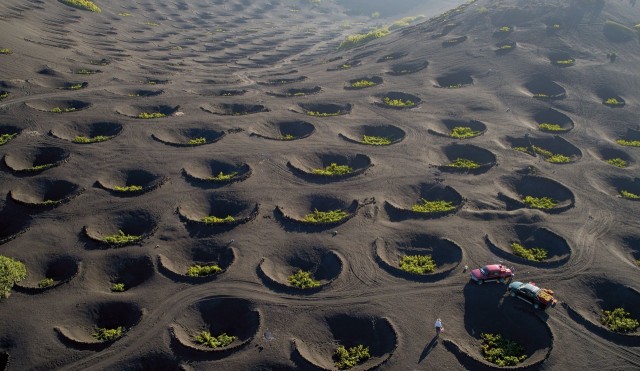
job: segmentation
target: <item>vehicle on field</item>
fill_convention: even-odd
[[[505,266],[501,264],[492,264],[479,268],[475,269],[471,271],[471,279],[479,285],[483,284],[485,282],[489,282],[494,281],[502,283],[509,281],[511,281],[514,275],[513,269]]]
[[[532,305],[536,309],[545,309],[551,306],[552,307],[556,305],[557,301],[553,296],[554,292],[553,290],[537,287],[534,282],[524,283],[515,281],[509,284],[508,291],[512,297],[516,297]]]

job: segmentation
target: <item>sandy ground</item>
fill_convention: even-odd
[[[524,346],[528,357],[522,367],[545,370],[634,370],[640,368],[640,334],[614,334],[599,323],[599,311],[621,306],[640,319],[640,255],[639,202],[619,197],[622,190],[640,195],[639,149],[616,144],[617,139],[639,140],[640,47],[636,33],[628,41],[603,32],[604,21],[611,19],[632,27],[640,21],[640,6],[628,1],[480,1],[403,29],[356,49],[335,51],[346,35],[394,19],[348,15],[341,5],[323,1],[317,6],[291,1],[98,1],[102,14],[75,10],[55,1],[2,0],[0,8],[0,48],[11,48],[12,54],[0,55],[0,90],[10,94],[0,101],[0,134],[19,134],[1,147],[0,200],[0,254],[24,261],[30,274],[0,305],[0,370],[168,369],[232,370],[332,369],[336,344],[369,346],[372,358],[355,369],[414,370],[479,370],[491,367],[480,354],[480,333],[500,333]],[[555,290],[559,305],[543,313],[507,295],[505,284],[470,284],[468,269],[500,261],[515,269],[517,278]],[[398,271],[398,259],[405,254],[430,254],[439,266],[433,274],[416,277]],[[204,329],[238,336],[228,348],[212,351],[195,344],[193,336]],[[299,221],[313,210],[344,210],[350,217],[335,225],[309,226]],[[456,208],[427,218],[409,210],[420,198],[450,200]],[[322,286],[309,292],[289,287],[286,277],[298,269],[312,270]],[[510,253],[511,242],[548,249],[548,261],[533,264]],[[97,327],[125,327],[125,336],[112,343],[98,343],[90,336]],[[351,176],[324,179],[311,172],[334,162],[353,167]],[[213,277],[191,278],[185,274],[190,265],[216,262],[223,270]],[[117,247],[102,242],[104,237],[121,231],[144,238],[140,243]],[[548,212],[525,207],[523,196],[552,197],[559,205]],[[533,147],[570,157],[570,164],[554,164],[533,153]],[[474,160],[482,166],[472,171],[454,171],[446,165],[459,158]],[[482,135],[469,139],[452,139],[448,133],[456,126],[468,126]],[[412,108],[390,109],[383,105],[384,97],[414,101]],[[360,144],[365,134],[390,138],[388,147]],[[216,226],[203,225],[202,218],[234,216],[234,222]],[[74,144],[76,136],[111,136],[106,142]],[[365,78],[378,83],[368,89],[348,89],[350,83]],[[539,131],[538,124],[553,122],[562,127],[558,134]],[[436,342],[433,322],[440,317],[446,330]],[[211,182],[220,172],[237,174],[228,182]],[[604,160],[621,157],[629,166],[619,169]],[[37,282],[46,277],[55,279],[54,287],[40,289]],[[612,96],[626,104],[613,108],[602,103]],[[164,118],[138,119],[140,113],[164,113]],[[126,292],[110,292],[113,283],[125,283]],[[116,188],[135,185],[143,188],[127,194]],[[203,145],[188,145],[194,138],[206,138]],[[572,65],[554,65],[554,61],[571,59]]]

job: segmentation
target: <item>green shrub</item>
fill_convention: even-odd
[[[360,344],[354,347],[347,349],[343,346],[340,346],[336,349],[334,357],[336,358],[335,365],[338,369],[350,369],[363,362],[370,358],[369,346],[368,348]]]
[[[501,367],[510,366],[514,366],[524,361],[527,357],[525,353],[525,349],[517,343],[508,339],[504,339],[500,334],[493,334],[481,333],[482,345],[482,353],[484,359]]]
[[[414,102],[410,100],[396,99],[392,99],[388,97],[383,98],[383,102],[387,105],[391,107],[402,108],[412,107],[416,105],[415,104]]]
[[[143,190],[143,187],[141,186],[135,185],[131,185],[129,186],[115,186],[113,190],[119,192],[139,192]]]
[[[528,154],[533,155],[533,152],[529,150],[531,149],[527,147],[512,147],[512,149]]]
[[[353,169],[347,165],[337,165],[337,163],[332,163],[323,169],[313,169],[311,174],[326,176],[340,176],[349,174],[353,172]]]
[[[73,112],[77,110],[76,108],[72,107],[65,108],[63,109],[59,107],[53,107],[50,112],[57,113],[63,113]]]
[[[107,236],[102,239],[109,244],[118,245],[122,245],[126,244],[135,243],[141,241],[143,237],[142,236],[130,235],[125,234],[122,230],[118,230],[118,234]]]
[[[51,278],[44,278],[38,282],[38,287],[41,288],[45,288],[53,286],[55,283],[55,281]]]
[[[76,71],[75,73],[77,74],[84,75],[89,75],[96,74],[101,72],[100,70],[96,70],[88,69],[84,68],[86,69],[81,69]]]
[[[393,144],[391,139],[387,137],[371,136],[364,135],[361,143],[369,145],[374,145],[378,146],[387,145]]]
[[[631,332],[635,331],[640,325],[640,324],[637,320],[630,317],[630,313],[626,312],[623,308],[615,308],[613,311],[603,310],[601,314],[601,323],[612,331],[624,333]]]
[[[284,134],[279,137],[280,140],[292,140],[296,138],[294,135],[290,134]]]
[[[620,101],[616,98],[608,98],[602,102],[604,103],[602,104],[616,106],[620,105],[624,105],[624,102]]]
[[[542,131],[557,132],[566,130],[559,125],[557,124],[546,123],[541,123],[543,124],[539,124],[538,128]]]
[[[216,337],[211,335],[211,333],[207,331],[204,331],[197,335],[195,339],[199,344],[207,346],[213,348],[220,348],[227,347],[232,343],[238,338],[235,336],[230,336],[224,333]]]
[[[0,95],[0,100],[5,99],[8,97],[9,97],[10,93],[8,92],[1,92]]]
[[[531,261],[539,262],[545,260],[547,257],[548,253],[546,249],[536,247],[532,248],[526,248],[517,242],[511,243],[511,248],[514,254],[515,255]]]
[[[427,213],[446,212],[456,209],[452,202],[442,200],[430,201],[423,198],[417,203],[413,205],[411,209],[414,212],[423,213]]]
[[[446,86],[446,88],[451,89],[455,89],[462,88],[463,84],[461,83],[456,83],[458,84],[453,84]]]
[[[202,266],[195,264],[197,265],[190,266],[187,271],[186,275],[192,277],[200,277],[207,276],[215,274],[222,272],[222,268],[221,268],[216,264],[206,265]]]
[[[511,32],[512,30],[513,29],[509,26],[503,26],[498,29],[498,32],[505,33]]]
[[[437,267],[435,263],[430,255],[406,255],[401,258],[399,265],[401,270],[414,274],[422,275],[434,272]]]
[[[124,17],[128,17],[133,16],[133,14],[126,12],[122,12],[118,14],[119,16]]]
[[[450,167],[458,168],[471,169],[476,169],[482,166],[478,163],[474,161],[467,159],[462,158],[458,158],[451,163],[445,166]]]
[[[127,289],[126,288],[124,283],[114,283],[111,288],[111,291],[114,292],[123,292]]]
[[[28,171],[32,172],[45,170],[54,166],[54,164],[44,164],[42,165],[37,165],[32,167],[28,169],[25,170]]]
[[[575,63],[575,59],[573,59],[569,58],[571,59],[562,60],[558,60],[554,61],[555,64],[560,65],[573,65]]]
[[[324,112],[312,111],[307,111],[307,115],[317,117],[323,117],[338,116],[342,113],[340,112],[328,113]]]
[[[155,27],[160,25],[159,23],[147,21],[148,22],[144,22],[144,24],[150,26]]]
[[[626,146],[640,147],[640,140],[634,140],[618,139],[620,140],[616,140],[616,144],[617,143],[621,145]]]
[[[202,137],[198,137],[190,140],[188,142],[189,145],[199,145],[206,144],[207,142],[206,138]]]
[[[297,288],[306,289],[318,287],[322,284],[316,280],[312,277],[311,272],[299,270],[288,277],[289,284]]]
[[[69,85],[62,88],[60,89],[67,90],[79,90],[85,87],[84,86],[83,84],[71,84],[73,85]]]
[[[5,55],[12,54],[12,50],[9,48],[2,48],[1,47],[0,52],[1,55]]]
[[[640,195],[624,190],[622,190],[621,189],[620,194],[622,198],[631,199],[640,199]]]
[[[206,224],[213,224],[230,223],[235,221],[234,217],[230,215],[227,216],[223,218],[219,218],[215,216],[207,216],[202,218],[201,221],[205,223]]]
[[[551,153],[552,152],[537,146],[534,145],[531,147],[534,152],[544,157],[545,161],[552,163],[568,163],[572,161],[573,160],[569,157],[564,155]]]
[[[146,113],[148,112],[143,112],[139,114],[138,114],[137,118],[142,119],[154,119],[166,117],[166,114],[160,112]]]
[[[620,168],[624,168],[628,166],[628,162],[620,158],[610,158],[612,159],[608,159],[604,162],[610,163],[609,164]]]
[[[375,82],[363,79],[364,80],[359,80],[350,84],[351,87],[354,88],[364,88],[373,86],[377,85]]]
[[[394,22],[389,26],[388,30],[393,30],[409,26],[409,25],[421,17],[413,16],[408,16],[410,17],[405,17]]]
[[[322,211],[317,210],[307,215],[303,218],[302,222],[307,223],[314,224],[333,223],[338,222],[348,217],[350,215],[342,210]]]
[[[558,202],[552,198],[546,197],[540,197],[524,196],[523,201],[528,207],[538,209],[551,209],[557,206]]]
[[[97,340],[105,342],[106,341],[113,341],[123,336],[124,328],[121,326],[114,329],[98,328],[96,332],[91,335]]]
[[[71,7],[77,8],[78,9],[85,10],[93,12],[100,13],[101,9],[95,4],[91,1],[87,0],[58,0],[62,3]]]
[[[23,263],[8,257],[0,255],[0,299],[8,297],[14,285],[26,278],[27,272],[26,267]]]
[[[373,40],[387,36],[390,32],[388,28],[383,27],[371,31],[367,33],[350,35],[343,41],[342,41],[338,47],[338,51],[339,50],[349,49],[361,45],[365,44]]]
[[[113,138],[113,136],[100,136],[90,137],[80,136],[76,136],[73,140],[74,143],[78,143],[87,144],[92,143],[101,142],[109,140]]]
[[[216,182],[225,182],[230,180],[235,177],[238,173],[237,172],[233,172],[226,174],[224,174],[221,170],[220,172],[217,176],[209,177],[208,180]]]
[[[481,131],[474,131],[472,128],[468,127],[455,127],[451,130],[450,137],[461,139],[467,138],[471,138],[479,135]]]
[[[4,145],[5,144],[17,136],[17,133],[12,133],[14,134],[1,134],[0,137],[0,145]]]

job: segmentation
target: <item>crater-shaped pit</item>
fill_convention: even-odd
[[[442,279],[449,275],[461,262],[463,255],[463,251],[459,245],[452,241],[444,238],[426,234],[413,234],[402,238],[401,240],[386,240],[379,237],[373,244],[375,257],[378,264],[386,271],[395,276],[410,280],[425,282],[431,282]],[[430,256],[437,267],[431,273],[419,274],[408,272],[400,268],[400,262],[404,256]]]
[[[188,181],[195,185],[210,187],[218,187],[245,180],[250,177],[252,171],[249,165],[233,161],[203,160],[188,163],[183,170],[183,174]]]
[[[636,130],[629,128],[628,128],[626,132],[622,135],[616,141],[617,144],[626,147],[638,147],[638,143],[635,142],[640,142],[640,130]]]
[[[153,261],[148,255],[120,254],[110,256],[107,260],[107,264],[104,270],[104,274],[107,278],[103,283],[104,289],[113,291],[113,285],[120,284],[124,284],[124,291],[128,291],[136,287],[141,285],[152,277],[155,272]]]
[[[628,253],[633,263],[640,267],[639,260],[640,262],[640,236],[636,235],[633,235],[624,237],[622,243],[624,248]]]
[[[184,310],[171,326],[171,330],[173,338],[187,356],[201,355],[205,352],[213,356],[226,356],[242,348],[252,341],[261,327],[261,316],[260,312],[251,301],[239,298],[219,297],[209,297],[198,301],[192,304]],[[218,336],[224,333],[235,338],[227,347],[215,348],[199,344],[195,338],[204,331],[208,332],[213,336]]]
[[[468,144],[453,144],[442,147],[442,153],[440,165],[437,165],[438,169],[449,172],[479,174],[484,173],[497,164],[496,156],[490,151],[480,147]],[[466,163],[465,160],[473,162],[473,163]]]
[[[164,93],[164,90],[160,89],[150,89],[128,88],[111,88],[107,90],[114,94],[127,97],[136,98],[142,98],[155,97],[160,95]]]
[[[307,366],[323,370],[336,370],[334,355],[338,346],[343,346],[348,349],[358,345],[362,345],[369,348],[370,358],[351,370],[370,370],[381,366],[391,357],[398,345],[398,333],[389,319],[365,315],[354,316],[345,314],[336,314],[320,319],[322,325],[312,338],[303,335],[299,338],[294,338],[292,343],[294,363],[304,362]]]
[[[555,82],[544,76],[536,76],[525,83],[524,87],[528,90],[533,97],[540,100],[555,100],[562,99],[566,98],[566,90],[561,86]]]
[[[516,49],[517,45],[516,41],[510,40],[504,40],[495,44],[496,50],[495,48],[495,53],[499,55],[503,55],[508,53]]]
[[[320,247],[305,248],[298,248],[294,251],[284,256],[280,255],[274,255],[262,258],[257,269],[258,273],[266,286],[278,292],[283,292],[291,294],[313,294],[325,289],[334,281],[338,278],[343,269],[344,263],[343,257],[335,251]],[[319,286],[311,288],[301,288],[294,286],[289,283],[288,278],[300,270],[311,273],[311,277],[318,282]]]
[[[123,328],[122,332],[124,337],[140,321],[143,315],[143,310],[133,303],[121,301],[113,301],[109,302],[98,302],[75,307],[74,311],[67,316],[54,327],[60,341],[66,345],[81,350],[100,350],[106,348],[121,338],[109,341],[102,341],[98,340],[92,336],[99,328],[110,329]]]
[[[49,132],[51,136],[78,144],[88,144],[102,142],[112,139],[117,136],[122,132],[122,125],[115,122],[93,122],[89,124],[83,123],[73,123],[64,125],[60,125]]]
[[[415,60],[402,63],[398,63],[391,66],[391,70],[386,73],[394,76],[406,75],[416,73],[425,69],[428,67],[429,63],[428,61],[420,59]]]
[[[564,265],[569,261],[572,251],[566,239],[546,228],[533,225],[517,224],[507,226],[501,229],[494,234],[485,236],[485,241],[490,250],[497,256],[519,264],[524,264],[544,268],[555,268]],[[546,250],[547,256],[544,260],[540,261],[529,260],[515,255],[511,247],[512,243],[517,243],[526,249],[539,248]]]
[[[157,217],[144,210],[124,210],[108,214],[103,214],[97,215],[90,219],[83,229],[84,233],[93,243],[88,245],[88,248],[99,248],[120,247],[132,245],[139,245],[154,233],[157,228]],[[133,237],[123,240],[105,239],[109,237],[124,235]]]
[[[338,116],[348,114],[351,112],[352,106],[350,103],[343,104],[335,103],[301,103],[299,105],[307,115],[314,117],[323,117]]]
[[[28,230],[31,220],[29,216],[25,212],[20,210],[17,206],[6,205],[0,212],[0,245],[12,240]]]
[[[103,175],[94,183],[98,187],[108,191],[113,195],[121,197],[129,197],[138,196],[156,189],[163,185],[169,178],[144,170],[138,169],[129,169]]]
[[[488,128],[483,122],[476,120],[443,119],[434,123],[434,129],[428,129],[429,134],[456,139],[470,139],[484,134]]]
[[[11,125],[0,125],[0,139],[0,146],[4,145],[8,143],[17,137],[22,131],[21,129],[15,126]]]
[[[60,255],[56,256],[46,255],[34,255],[27,260],[26,264],[28,273],[26,279],[16,284],[15,290],[29,294],[35,294],[43,292],[66,283],[73,279],[78,274],[80,267],[80,263],[77,258],[69,255]],[[44,280],[51,279],[47,282]]]
[[[257,104],[228,103],[221,103],[219,104],[206,104],[201,107],[201,109],[207,112],[217,115],[234,116],[238,116],[261,113],[271,111],[263,105]]]
[[[199,128],[178,129],[171,128],[161,129],[152,134],[153,139],[164,144],[176,147],[191,147],[214,143],[223,138],[226,134],[224,131],[204,128]]]
[[[560,136],[546,137],[536,137],[527,135],[523,138],[519,138],[507,137],[506,139],[513,149],[531,156],[538,157],[547,162],[557,165],[569,164],[578,161],[582,156],[581,150]]]
[[[309,181],[320,182],[327,182],[351,178],[363,174],[372,164],[371,160],[368,156],[361,154],[356,154],[348,155],[333,153],[311,153],[309,154],[296,156],[289,161],[287,165],[293,173]],[[352,171],[345,174],[326,175],[316,173],[320,170],[326,170],[335,164],[338,166],[346,166]]]
[[[182,366],[178,360],[164,353],[155,351],[141,356],[137,356],[134,358],[130,358],[118,363],[113,366],[114,369],[125,371],[186,371],[190,369]]]
[[[346,130],[344,134],[340,133],[339,136],[346,141],[359,144],[366,145],[384,146],[399,143],[404,139],[406,135],[405,131],[393,125],[377,124],[372,124],[368,125],[362,125],[355,127],[344,129]]]
[[[468,39],[468,36],[464,35],[466,36],[461,36],[452,38],[444,41],[442,42],[442,46],[446,48],[447,47],[451,47],[460,44],[464,42]]]
[[[23,182],[20,188],[14,189],[9,192],[9,197],[18,203],[32,207],[45,208],[53,208],[59,206],[68,202],[82,193],[85,189],[74,183],[65,180],[61,180],[44,178],[40,178],[31,183]]]
[[[122,106],[116,109],[116,113],[133,118],[140,119],[155,119],[169,117],[175,115],[179,110],[180,106],[173,106],[161,104],[159,105],[140,105]]]
[[[62,113],[71,113],[83,110],[89,108],[91,105],[91,103],[85,101],[77,100],[68,100],[53,99],[49,100],[43,100],[29,101],[25,104],[31,108],[41,111],[61,114]]]
[[[360,206],[357,200],[348,202],[331,195],[309,195],[296,200],[289,200],[281,205],[276,206],[274,213],[276,217],[285,229],[296,230],[320,230],[337,226],[346,222],[355,216]],[[322,212],[340,211],[345,213],[344,217],[336,221],[318,222],[307,222],[303,219],[307,216],[317,211]]]
[[[604,105],[613,108],[620,108],[624,107],[626,103],[624,99],[620,96],[616,90],[611,87],[602,87],[595,90],[598,97]]]
[[[258,204],[242,200],[230,194],[223,194],[211,193],[209,194],[200,194],[182,202],[178,209],[178,213],[180,217],[185,223],[192,235],[208,234],[212,232],[229,230],[239,225],[244,224],[256,218],[259,208]]]
[[[442,75],[436,79],[436,87],[442,88],[453,89],[461,88],[468,85],[472,85],[474,82],[470,72],[466,71],[460,71]]]
[[[395,192],[385,204],[385,209],[391,221],[399,221],[411,218],[419,218],[426,219],[437,218],[453,214],[457,212],[462,208],[464,201],[462,197],[454,188],[438,183],[422,183],[417,185],[403,187],[399,192]],[[446,210],[435,210],[427,212],[421,212],[412,210],[414,205],[419,205],[425,201],[430,202],[444,202],[448,204]]]
[[[311,123],[297,120],[299,121],[287,121],[269,122],[256,125],[250,135],[266,139],[286,141],[301,139],[308,137],[315,132],[315,128]]]
[[[617,176],[612,176],[607,178],[606,179],[610,194],[617,197],[630,201],[640,201],[640,178],[621,177]]]
[[[563,52],[553,52],[548,55],[549,60],[552,65],[564,68],[574,66],[575,64],[575,59],[569,53]]]
[[[40,147],[35,149],[29,148],[22,148],[6,154],[4,157],[4,163],[14,173],[29,175],[39,173],[51,168],[58,166],[68,161],[70,154],[67,150],[57,147]]]
[[[603,161],[615,166],[624,168],[634,165],[635,161],[631,155],[626,152],[622,150],[607,146],[601,146],[596,149],[596,157],[600,158]],[[615,160],[621,160],[624,162],[617,161]]]
[[[573,193],[569,188],[554,180],[547,178],[531,175],[523,176],[510,176],[502,179],[504,192],[499,192],[497,197],[505,202],[507,210],[511,210],[523,208],[529,208],[538,210],[552,214],[563,212],[571,208],[575,205],[575,197]],[[524,202],[524,198],[528,196],[539,199],[548,198],[554,202],[555,206],[551,208],[536,208]]]
[[[273,96],[283,98],[289,98],[300,97],[317,94],[322,90],[320,86],[312,86],[314,87],[309,87],[291,88],[279,91],[273,92],[267,92],[267,94]]]
[[[383,78],[378,76],[364,76],[359,78],[348,80],[344,88],[348,90],[358,90],[376,86],[383,84]]]
[[[213,240],[199,240],[179,249],[172,248],[164,251],[158,255],[159,269],[162,274],[175,281],[195,284],[215,280],[227,271],[235,261],[237,253],[235,249],[231,245]],[[202,266],[200,267],[215,265],[221,269],[216,273],[201,275],[187,275],[189,268],[196,265]]]
[[[387,92],[376,95],[377,101],[373,103],[379,107],[399,110],[406,109],[410,109],[418,107],[422,101],[418,96],[412,94],[400,92]]]
[[[569,116],[554,109],[550,108],[538,110],[532,116],[537,125],[537,126],[540,131],[559,134],[568,132],[574,128],[574,122]]]

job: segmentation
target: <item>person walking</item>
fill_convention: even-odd
[[[442,323],[440,318],[438,318],[435,323],[436,337],[437,335],[438,337],[442,330]]]

